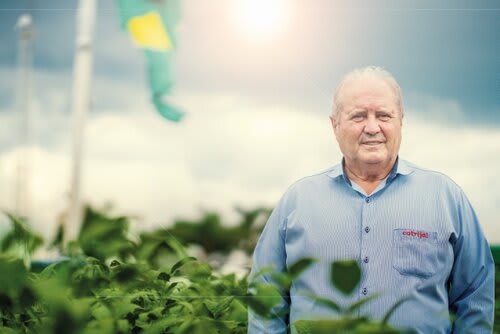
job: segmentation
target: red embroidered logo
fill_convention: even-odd
[[[406,236],[417,237],[421,239],[424,238],[426,239],[429,238],[429,233],[427,232],[418,231],[410,230],[406,230],[401,233]]]

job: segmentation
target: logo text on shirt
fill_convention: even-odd
[[[403,230],[402,233],[402,235],[406,236],[413,237],[421,239],[428,239],[429,237],[429,233],[427,232],[411,230]]]

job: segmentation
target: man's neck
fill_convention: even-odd
[[[369,164],[357,165],[353,163],[350,163],[346,160],[344,160],[344,170],[348,178],[359,185],[369,194],[377,187],[379,183],[389,175],[394,165],[396,157],[389,162],[382,164]]]

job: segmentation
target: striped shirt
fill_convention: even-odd
[[[263,267],[272,266],[279,271],[286,271],[287,267],[304,257],[312,257],[319,260],[294,281],[289,291],[284,296],[280,307],[289,310],[289,316],[265,321],[250,311],[248,333],[286,333],[293,322],[302,319],[334,318],[336,314],[305,295],[312,294],[333,300],[344,307],[374,294],[380,295],[359,309],[359,315],[368,315],[374,319],[382,319],[391,306],[403,298],[408,298],[390,317],[389,323],[397,328],[413,330],[418,333],[492,333],[494,298],[494,265],[490,250],[472,207],[463,192],[451,179],[440,173],[419,168],[399,158],[391,172],[369,196],[362,188],[348,179],[341,164],[335,166],[321,173],[301,179],[288,189],[268,220],[255,249],[250,279],[262,282],[272,282],[271,277],[254,275]],[[354,293],[346,297],[334,289],[330,283],[330,263],[340,259],[357,259],[362,271],[362,278]],[[450,320],[449,312],[455,313],[455,321]]]

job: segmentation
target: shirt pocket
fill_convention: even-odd
[[[393,229],[393,236],[392,255],[393,267],[402,275],[407,275],[428,278],[434,275],[439,269],[439,255],[440,249],[437,238],[437,232],[421,231],[406,229]]]

